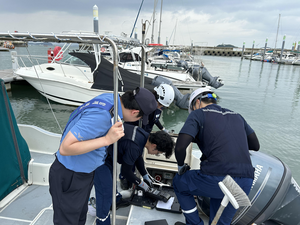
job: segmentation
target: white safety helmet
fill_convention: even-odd
[[[192,106],[193,108],[192,102],[193,104],[193,100],[201,94],[207,92],[213,93],[213,92],[210,88],[206,87],[202,88],[199,88],[197,89],[190,95],[189,104],[188,112],[191,113],[193,111]],[[215,95],[214,97],[216,98]]]
[[[173,89],[170,85],[166,84],[160,84],[160,85],[154,88],[158,96],[158,102],[162,105],[166,107],[169,107],[172,102],[173,102],[175,94]]]

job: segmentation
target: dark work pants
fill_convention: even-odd
[[[54,212],[53,221],[55,225],[85,225],[86,219],[88,208],[88,202],[93,183],[94,172],[90,173],[85,173],[75,172],[66,168],[56,159],[52,165],[50,169],[49,176],[49,190],[52,197],[53,207]]]
[[[181,175],[176,174],[173,180],[173,186],[179,202],[185,217],[187,225],[204,225],[198,214],[197,206],[195,201],[194,196],[210,197],[210,216],[209,223],[210,225],[215,216],[219,208],[224,195],[219,186],[218,183],[224,179],[224,176],[212,176],[203,174],[198,170],[190,170],[185,173]],[[236,211],[236,209],[229,203],[223,212],[217,224],[220,225],[230,225],[232,219]],[[243,190],[247,195],[249,194],[253,180],[250,178],[232,177],[235,181]]]
[[[112,204],[112,200],[113,180],[113,169],[111,164],[106,162],[106,163],[101,166],[98,167],[95,171],[94,183],[96,196],[96,209],[97,221],[97,225],[109,225],[111,224],[110,219],[110,208]],[[117,203],[120,199],[121,201],[122,196],[121,194],[117,192],[116,201]]]

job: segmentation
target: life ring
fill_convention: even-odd
[[[105,52],[106,50],[103,46],[101,49],[101,52]]]

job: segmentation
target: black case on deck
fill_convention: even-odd
[[[150,197],[144,194],[143,192],[143,196],[138,196],[138,191],[137,189],[133,190],[133,192],[130,199],[130,203],[134,205],[139,206],[146,208],[153,209],[154,207],[158,210],[163,211],[174,213],[182,213],[177,197],[174,191],[173,187],[168,186],[164,186],[154,185],[154,188],[158,189],[160,191],[167,193],[172,197],[174,197],[174,199],[171,209],[167,209],[161,208],[156,207],[158,200]]]

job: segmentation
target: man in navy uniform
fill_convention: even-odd
[[[175,154],[178,166],[178,174],[174,177],[173,182],[174,190],[177,196],[188,225],[205,225],[199,217],[194,196],[201,196],[210,197],[210,224],[215,216],[224,195],[217,183],[222,181],[226,175],[230,175],[246,194],[249,194],[254,177],[254,169],[251,162],[249,150],[259,151],[259,142],[254,131],[240,114],[224,108],[216,104],[216,95],[208,88],[199,88],[192,93],[189,102],[189,115],[179,134],[175,148]],[[186,155],[186,148],[192,142],[196,142],[202,154],[200,168],[199,170],[189,170],[189,166],[184,163]],[[234,207],[229,203],[223,212],[218,222],[221,225],[229,225],[236,211]],[[184,224],[177,221],[176,225]]]
[[[144,163],[143,156],[144,147],[146,148],[149,154],[165,154],[166,159],[172,155],[173,151],[174,143],[169,134],[163,131],[158,131],[150,134],[140,127],[124,123],[124,128],[125,136],[118,141],[118,152],[117,159],[118,163],[122,165],[121,170],[124,177],[130,182],[138,186],[146,191],[152,186],[152,182],[145,168]],[[112,145],[108,147],[108,155],[105,161],[105,164],[97,168],[95,175],[94,182],[96,194],[97,225],[110,225],[110,215],[109,211],[112,203],[112,187],[113,183],[112,179],[113,169],[113,147]],[[132,168],[135,165],[143,178],[141,179],[135,175]],[[121,200],[121,196],[118,192],[116,201]]]

